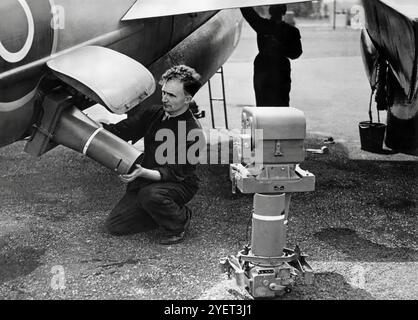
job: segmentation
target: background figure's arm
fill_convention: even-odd
[[[268,19],[265,19],[259,16],[257,12],[252,8],[250,7],[246,7],[248,8],[242,8],[240,9],[242,14],[245,19],[254,30],[258,33],[267,33],[270,31],[269,28]]]
[[[302,52],[302,47],[301,38],[299,30],[295,27],[289,25],[284,22],[282,22],[278,33],[276,33],[276,39],[281,53],[288,58],[295,59],[301,56]]]
[[[295,27],[289,26],[292,30],[293,31],[289,32],[288,38],[289,38],[286,45],[286,56],[291,59],[296,59],[300,57],[303,52],[302,47],[301,38],[299,30]]]

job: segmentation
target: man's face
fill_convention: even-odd
[[[182,112],[180,111],[185,111],[188,107],[191,97],[184,92],[183,82],[174,79],[163,83],[162,90],[162,101],[164,110],[169,114],[177,114]]]

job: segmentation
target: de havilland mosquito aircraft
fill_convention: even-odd
[[[22,139],[27,139],[25,151],[38,157],[60,144],[81,152],[119,173],[126,173],[138,157],[137,150],[104,130],[80,111],[98,103],[117,114],[134,112],[137,105],[143,106],[158,101],[159,97],[155,82],[166,69],[176,64],[186,64],[196,69],[202,76],[202,81],[206,82],[230,56],[239,41],[243,19],[237,8],[242,7],[307,1],[253,0],[127,0],[1,0],[0,5],[0,148]],[[392,149],[413,149],[417,147],[417,51],[417,7],[412,0],[368,0],[364,2],[367,24],[362,38],[366,68],[372,81],[378,57],[385,59],[399,84],[394,105],[389,110],[388,136]]]
[[[1,0],[0,5],[0,147],[10,144],[23,138],[29,139],[24,151],[36,156],[40,156],[57,145],[61,144],[83,153],[104,165],[120,173],[128,171],[138,155],[134,148],[99,127],[80,111],[97,103],[118,114],[127,113],[144,100],[142,106],[159,101],[160,97],[155,82],[167,68],[177,64],[186,64],[196,69],[202,76],[202,82],[206,82],[223,64],[233,51],[239,41],[243,19],[237,7],[295,2],[303,1],[257,0],[212,0],[200,1],[178,0],[39,0],[35,1],[17,0]]]

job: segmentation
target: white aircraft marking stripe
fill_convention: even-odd
[[[36,88],[29,93],[23,97],[15,101],[9,102],[0,102],[0,112],[7,112],[15,110],[23,106],[33,99],[37,91],[38,87],[37,85]]]
[[[256,214],[253,214],[252,218],[253,217],[255,219],[265,221],[280,221],[285,219],[285,215],[275,216],[264,216]]]
[[[0,112],[9,112],[20,108],[26,104],[34,97],[36,93],[38,88],[38,83],[33,90],[23,97],[17,100],[10,102],[0,102]],[[57,49],[58,41],[58,28],[53,28],[53,45],[51,51],[51,55],[55,54]],[[26,12],[29,20],[31,20],[33,25],[33,19],[29,9],[26,4],[19,1]],[[51,8],[52,14],[54,14],[54,10],[55,4],[54,0],[49,0]],[[4,51],[5,50],[0,41],[0,56],[4,57],[3,54],[7,54],[1,51],[3,47]],[[29,16],[26,10],[28,9],[30,14]],[[26,9],[25,9],[24,5],[26,5]],[[30,50],[32,43],[29,48]],[[5,58],[6,62],[8,60]],[[34,30],[34,27],[31,29]],[[29,22],[29,26],[31,25]],[[29,31],[31,30],[29,27]],[[55,13],[56,15],[56,10]]]
[[[25,0],[18,0],[24,11],[26,15],[28,24],[28,35],[25,43],[23,47],[20,51],[16,52],[11,52],[6,49],[0,41],[0,56],[5,60],[10,63],[16,63],[22,60],[26,57],[30,50],[32,46],[34,38],[34,29],[35,29],[33,17],[29,7]]]
[[[53,43],[51,53],[51,55],[55,54],[57,50],[58,42],[58,34],[59,28],[51,25],[51,27],[53,31]],[[51,12],[53,15],[53,19],[51,22],[52,25],[56,20],[56,17],[59,13],[59,11],[54,9],[55,8],[57,8],[55,2],[55,0],[49,0],[49,1],[51,8]]]
[[[86,143],[83,149],[83,153],[85,156],[87,152],[90,145],[92,141],[99,132],[103,130],[102,126],[101,128],[98,128],[90,137]]]

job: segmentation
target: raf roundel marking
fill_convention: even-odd
[[[25,13],[27,19],[28,25],[28,35],[25,43],[21,50],[17,52],[11,52],[6,49],[0,41],[0,56],[5,60],[10,63],[15,63],[19,62],[25,58],[29,52],[33,44],[35,27],[33,17],[29,7],[25,0],[17,0],[22,7]]]

